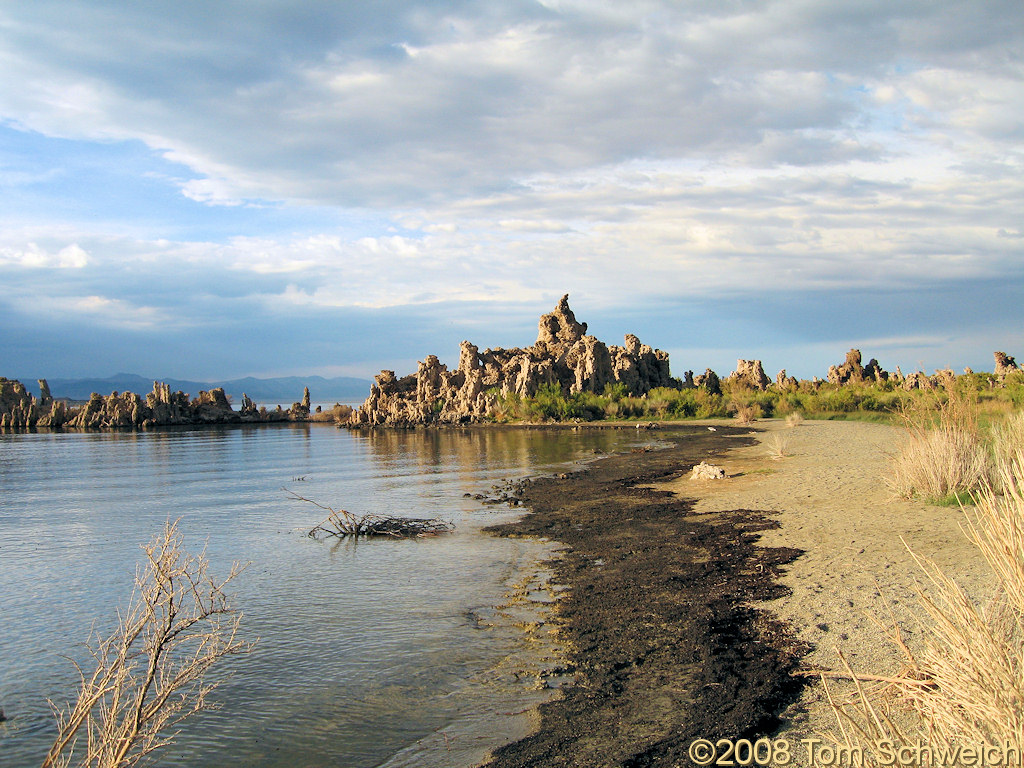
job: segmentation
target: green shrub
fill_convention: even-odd
[[[614,401],[620,400],[628,396],[628,387],[622,383],[609,383],[605,385],[603,393],[604,397]]]
[[[662,387],[654,389],[644,396],[630,396],[624,383],[606,384],[602,393],[565,393],[558,384],[543,385],[533,397],[522,398],[492,390],[497,403],[491,417],[498,421],[545,421],[621,419],[654,420],[658,419],[725,418],[747,408],[765,417],[783,417],[791,413],[799,413],[808,418],[855,418],[873,421],[899,421],[898,413],[926,402],[925,411],[931,409],[934,417],[951,396],[943,390],[921,390],[905,391],[892,381],[840,385],[804,381],[794,390],[780,390],[773,386],[763,392],[724,384],[724,394],[713,395],[700,388],[675,389]],[[1024,371],[1007,375],[1002,385],[994,387],[992,374],[972,374],[959,377],[951,395],[960,398],[967,397],[980,403],[982,421],[1001,419],[1008,412],[1024,408]]]

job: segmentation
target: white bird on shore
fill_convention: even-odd
[[[717,431],[715,427],[711,426],[709,426],[707,427],[708,431],[713,431],[711,432]]]

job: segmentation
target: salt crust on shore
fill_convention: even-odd
[[[912,649],[920,642],[916,588],[922,577],[900,537],[917,553],[932,558],[971,595],[986,596],[989,577],[984,561],[959,528],[964,516],[960,509],[939,507],[918,501],[893,500],[882,479],[886,458],[902,437],[898,427],[851,421],[805,421],[793,428],[778,420],[763,420],[753,424],[760,445],[738,448],[711,460],[725,468],[726,481],[695,482],[686,477],[655,486],[697,499],[695,510],[699,515],[740,508],[765,511],[780,523],[779,529],[763,533],[763,546],[793,546],[806,552],[788,567],[781,581],[793,591],[788,598],[760,604],[790,624],[797,638],[815,646],[805,660],[808,667],[840,670],[838,647],[858,673],[893,674],[901,666],[901,655],[866,615],[870,614],[888,623],[890,607]],[[801,739],[831,734],[836,723],[818,681],[807,686],[800,701],[787,712],[787,724],[779,735],[798,745]],[[774,432],[785,432],[787,456],[772,460],[766,441]],[[798,746],[795,754],[803,765],[805,758]]]

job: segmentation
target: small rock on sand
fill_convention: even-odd
[[[691,480],[719,480],[725,478],[725,472],[722,467],[710,464],[702,460],[701,463],[693,467],[691,474]]]

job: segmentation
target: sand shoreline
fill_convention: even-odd
[[[582,671],[582,690],[569,689],[568,695],[589,700],[578,706],[556,701],[542,707],[540,732],[499,751],[495,766],[570,765],[583,753],[593,765],[689,765],[684,749],[695,736],[734,738],[755,733],[787,738],[799,747],[800,740],[830,732],[835,722],[817,680],[777,697],[772,693],[739,716],[713,694],[714,686],[731,686],[739,697],[746,686],[794,671],[790,654],[799,653],[802,668],[838,668],[838,647],[858,671],[889,675],[898,669],[901,657],[868,615],[888,620],[890,612],[914,646],[917,571],[901,537],[917,552],[932,558],[971,592],[984,589],[985,564],[960,530],[961,511],[916,501],[894,501],[881,478],[887,455],[902,435],[897,427],[853,421],[805,421],[792,428],[780,420],[761,420],[745,429],[725,420],[664,425],[653,437],[675,439],[671,449],[608,458],[569,478],[549,478],[527,489],[523,501],[534,512],[502,531],[508,535],[542,535],[567,544],[570,554],[553,566],[577,603],[560,606],[568,614],[567,635],[576,645],[576,663]],[[642,541],[644,537],[675,536],[654,566],[669,570],[691,566],[713,551],[714,578],[691,568],[669,597],[706,621],[717,611],[750,608],[730,642],[748,643],[741,663],[722,655],[721,636],[678,643],[674,633],[695,631],[700,622],[672,624],[679,617],[638,613],[613,593],[646,567],[647,550],[665,541]],[[628,696],[643,663],[663,652],[676,659],[640,685],[651,685],[645,696]],[[720,481],[690,481],[688,468],[704,459],[725,467],[728,478]],[[656,577],[631,587],[634,601],[665,601]],[[593,571],[625,546],[624,566],[596,581]],[[642,648],[609,649],[623,633],[639,633]],[[738,586],[708,611],[713,591],[732,578]],[[697,674],[673,674],[668,668],[695,664],[699,656],[710,667]],[[762,655],[776,659],[780,669],[755,669]],[[582,627],[571,625],[586,613],[606,616]],[[615,527],[624,514],[649,528]],[[783,456],[771,457],[771,441],[784,439]],[[783,691],[786,682],[775,678],[764,690]],[[663,723],[658,708],[679,708]],[[663,698],[661,685],[673,702],[647,703]]]
[[[715,432],[688,422],[652,433],[658,442],[673,441],[669,448],[612,455],[562,477],[536,479],[523,487],[520,500],[531,512],[520,521],[492,529],[504,535],[545,537],[565,545],[567,550],[552,564],[556,583],[568,587],[558,601],[558,616],[575,682],[560,699],[541,705],[539,732],[496,751],[491,765],[503,768],[531,766],[675,766],[688,764],[686,747],[696,737],[722,738],[776,730],[779,714],[792,700],[802,681],[791,676],[800,654],[784,627],[755,605],[783,594],[777,582],[780,569],[800,552],[787,547],[766,548],[757,543],[761,533],[776,524],[760,512],[742,509],[701,516],[693,514],[693,499],[647,486],[678,477],[706,456],[724,453],[730,446],[754,444],[747,431],[724,425]]]
[[[791,594],[761,605],[788,624],[799,640],[813,647],[802,663],[812,669],[839,669],[839,649],[857,672],[891,674],[899,669],[901,657],[869,615],[888,623],[891,612],[912,648],[919,638],[917,588],[921,575],[904,544],[932,559],[969,592],[985,595],[987,572],[983,559],[959,528],[964,514],[957,508],[940,507],[921,501],[894,500],[882,479],[887,455],[903,436],[899,427],[865,422],[807,420],[792,428],[780,420],[763,420],[751,425],[756,444],[732,449],[717,462],[727,470],[727,480],[695,482],[683,478],[660,486],[696,498],[695,513],[705,514],[742,507],[765,512],[780,523],[779,528],[763,532],[761,544],[768,547],[785,545],[803,550],[803,555],[784,568],[780,582]],[[830,732],[835,723],[819,682],[813,681],[785,714],[786,726],[778,733],[794,742]],[[781,437],[786,443],[785,456],[771,459],[771,442]]]

